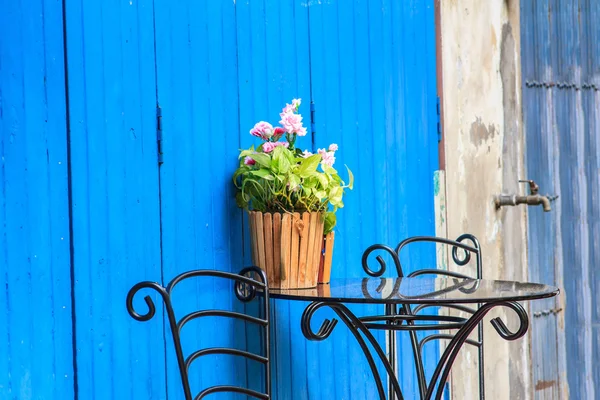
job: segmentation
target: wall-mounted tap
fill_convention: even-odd
[[[535,205],[542,205],[544,213],[551,211],[551,207],[550,202],[556,199],[559,196],[545,196],[539,194],[539,186],[532,180],[519,180],[520,183],[529,183],[530,195],[526,196],[516,195],[506,195],[502,194],[495,197],[495,204],[497,209],[503,206],[515,206],[520,204]]]

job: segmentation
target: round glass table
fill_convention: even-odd
[[[303,289],[269,289],[271,298],[279,298],[291,300],[316,301],[332,301],[345,303],[414,304],[432,304],[479,303],[493,301],[518,301],[531,300],[552,297],[559,293],[558,288],[536,283],[495,280],[481,280],[450,277],[440,277],[420,276],[409,278],[373,278],[343,279],[333,280],[328,284],[319,285],[315,288]]]
[[[495,308],[503,308],[513,310],[519,318],[519,327],[512,332],[499,317],[489,321],[504,340],[515,340],[524,336],[529,326],[529,321],[526,310],[519,302],[546,298],[556,296],[559,292],[558,288],[536,283],[495,280],[483,280],[449,277],[418,276],[407,278],[368,278],[332,280],[330,284],[324,284],[308,289],[269,289],[270,298],[303,301],[310,301],[301,318],[301,329],[306,339],[315,341],[326,340],[340,320],[347,327],[356,339],[366,357],[375,380],[380,400],[386,399],[385,382],[389,379],[389,399],[403,399],[393,356],[388,356],[372,334],[371,330],[383,330],[391,332],[406,331],[410,333],[421,399],[441,399],[452,365],[465,342],[482,347],[483,343],[470,340],[469,336],[489,311]],[[426,382],[421,352],[424,343],[434,339],[445,339],[449,341],[430,380]],[[386,311],[380,315],[357,316],[347,307],[347,303],[386,304]],[[331,320],[325,319],[317,331],[313,330],[311,322],[316,311],[324,307],[332,309],[338,317]],[[433,307],[453,311],[436,315],[420,313],[424,309]],[[388,377],[380,375],[375,362],[376,357],[382,362]],[[420,340],[415,333],[419,331],[434,332]],[[388,349],[388,354],[395,355],[395,349]],[[453,332],[448,334],[435,332],[439,330]]]

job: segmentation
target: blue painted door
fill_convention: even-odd
[[[79,399],[164,398],[165,391],[163,330],[160,323],[139,324],[130,317],[124,306],[124,297],[133,284],[142,280],[161,280],[160,218],[156,132],[156,100],[154,55],[153,10],[151,2],[67,0],[65,4],[68,83],[72,240],[75,358]],[[140,311],[147,306],[138,298]]]
[[[69,212],[66,114],[62,20],[62,8],[58,1],[12,1],[3,3],[0,13],[0,280],[2,291],[0,298],[0,399],[72,399],[74,376],[72,342]]]
[[[600,160],[600,41],[600,26],[597,22],[600,17],[600,4],[596,1],[569,1],[522,2],[521,11],[523,94],[528,176],[539,184],[542,192],[560,196],[552,205],[552,213],[544,213],[538,208],[529,208],[529,244],[530,280],[558,285],[563,292],[559,298],[531,304],[535,322],[532,326],[533,343],[534,383],[536,399],[567,398],[567,391],[572,399],[598,399],[600,380],[600,342],[598,300],[600,253],[597,240],[600,234],[600,209],[598,205]]]
[[[0,366],[0,397],[11,399],[48,398],[181,398],[181,394],[168,331],[158,318],[141,325],[127,315],[123,300],[128,289],[139,280],[167,281],[180,272],[198,267],[236,271],[251,262],[246,217],[235,207],[230,177],[235,168],[238,149],[254,142],[247,132],[257,120],[277,121],[279,109],[293,98],[302,98],[305,121],[310,122],[310,103],[314,103],[314,130],[297,144],[312,150],[339,143],[338,165],[347,164],[356,175],[356,189],[348,194],[337,227],[333,277],[364,276],[359,263],[362,250],[375,241],[392,244],[412,234],[434,234],[433,172],[437,167],[436,99],[433,1],[268,1],[101,1],[65,0],[63,5],[47,1],[34,6],[14,1],[0,16],[2,31],[18,32],[16,41],[1,35],[0,113],[2,278],[9,289],[1,298],[0,353],[10,355]],[[375,386],[359,346],[340,326],[326,343],[308,343],[300,333],[299,320],[305,304],[273,302],[274,397],[278,399],[375,399]],[[260,372],[250,364],[220,357],[192,366],[195,389],[219,382],[255,386]],[[255,346],[254,333],[244,327],[216,322],[184,332],[184,347],[223,345]],[[217,286],[199,284],[181,288],[177,296],[198,299],[185,307],[240,306],[220,294]],[[408,342],[402,339],[400,367],[407,399],[417,392]],[[355,307],[357,313],[382,312],[375,307]],[[411,254],[412,264],[433,260]],[[157,112],[162,114],[161,132],[157,128]],[[144,311],[143,300],[134,305]],[[29,294],[36,292],[39,305]]]

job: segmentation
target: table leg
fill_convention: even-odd
[[[523,337],[528,330],[529,320],[525,310],[518,302],[497,302],[484,304],[472,315],[461,329],[456,333],[444,352],[436,368],[428,386],[427,392],[424,399],[429,400],[433,398],[437,400],[441,400],[444,388],[444,384],[447,380],[453,364],[460,350],[467,340],[472,331],[476,328],[487,313],[492,309],[496,307],[504,307],[512,309],[519,316],[520,326],[516,332],[511,332],[500,318],[495,318],[491,320],[491,324],[503,339],[512,341]]]
[[[396,331],[392,330],[387,331],[388,360],[392,367],[393,375],[397,377],[397,371],[398,367],[397,360],[397,352]],[[392,316],[396,314],[396,306],[392,304],[385,304],[385,314],[388,316]],[[388,392],[390,400],[395,400],[397,399],[394,393],[392,380],[389,380]],[[388,323],[392,325],[393,321],[390,321]]]
[[[354,336],[361,348],[369,364],[370,369],[373,374],[380,400],[386,400],[384,381],[380,375],[376,365],[374,357],[366,342],[370,344],[379,360],[382,362],[386,370],[390,384],[390,398],[404,400],[395,371],[382,348],[368,328],[344,305],[336,302],[316,301],[308,305],[301,318],[301,326],[304,336],[309,340],[318,341],[325,340],[331,333],[339,321],[335,319],[331,320],[325,319],[320,328],[315,334],[311,327],[311,320],[315,312],[322,307],[328,307],[333,310]]]
[[[335,319],[331,320],[325,319],[320,328],[315,334],[311,327],[311,320],[315,312],[322,307],[330,307],[353,334],[364,353],[374,377],[380,400],[386,400],[384,382],[377,369],[373,355],[367,344],[371,345],[379,359],[383,364],[388,375],[389,383],[389,399],[404,400],[398,381],[397,374],[395,332],[400,327],[392,324],[379,325],[394,337],[390,342],[388,356],[383,350],[366,325],[349,310],[345,305],[335,302],[315,301],[306,308],[301,319],[302,332],[307,339],[318,341],[327,339],[339,321]],[[500,318],[495,318],[490,321],[492,325],[501,337],[506,340],[515,340],[524,336],[528,329],[529,320],[524,308],[518,302],[495,302],[482,305],[465,323],[455,334],[444,351],[429,383],[426,392],[421,394],[422,400],[441,400],[444,390],[444,384],[448,379],[450,371],[457,356],[463,345],[468,342],[468,337],[479,324],[487,313],[495,307],[504,307],[512,309],[519,316],[520,325],[516,332],[511,332]],[[394,310],[386,307],[386,314],[390,315]],[[414,329],[409,330],[418,330],[418,325],[413,325]],[[405,325],[402,330],[406,330]]]

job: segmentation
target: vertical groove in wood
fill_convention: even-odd
[[[302,253],[299,252],[299,244],[301,229],[302,222],[301,217],[299,213],[294,213],[292,217],[291,238],[291,249],[290,272],[290,287],[298,287],[298,277],[299,273],[298,269],[299,265],[299,260],[302,256]]]
[[[273,267],[273,283],[272,287],[275,287],[275,282],[280,282],[281,254],[281,214],[276,212],[273,216],[273,241],[274,245],[273,254],[273,258],[274,262]]]
[[[262,212],[257,212],[255,221],[256,225],[255,229],[256,235],[258,255],[257,258],[258,264],[261,269],[266,270],[265,259],[265,246],[263,224],[263,216]]]
[[[306,212],[302,214],[303,230],[301,235],[299,249],[299,254],[303,254],[306,255],[308,250],[309,236],[310,213]],[[306,275],[307,257],[299,257],[298,285],[305,286]]]
[[[264,227],[265,249],[265,270],[269,282],[273,282],[273,274],[274,262],[273,258],[274,248],[273,234],[272,213],[264,213],[264,222],[263,229]]]
[[[280,278],[280,287],[285,289],[289,288],[289,271],[290,257],[291,227],[291,214],[283,214],[282,218],[281,229],[281,249]]]

